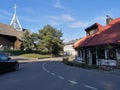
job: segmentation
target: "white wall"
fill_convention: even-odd
[[[65,45],[64,48],[64,55],[69,55],[76,56],[77,53],[73,47],[72,43],[71,45]]]
[[[97,65],[105,65],[112,66],[116,66],[117,63],[116,60],[111,60],[107,59],[109,60],[102,59],[98,59],[97,61]]]

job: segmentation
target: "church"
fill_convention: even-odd
[[[15,4],[14,9],[15,10],[13,16],[13,17],[10,24],[11,25],[0,23],[0,51],[7,50],[20,50],[22,42],[22,39],[25,29],[23,29],[20,23],[16,13],[16,6]]]

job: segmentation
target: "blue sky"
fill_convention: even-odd
[[[106,14],[107,15],[108,15],[112,17],[112,18],[116,18],[120,17],[120,0],[79,0],[1,0],[0,7],[0,21],[1,23],[10,24],[14,11],[15,10],[13,8],[15,3],[17,7],[17,15],[23,28],[26,28],[36,33],[46,25],[49,24],[56,28],[57,30],[61,29],[63,33],[63,37],[64,41],[69,41],[75,39],[81,38],[81,37],[85,36],[85,32],[84,29],[94,23],[97,22],[103,25],[105,25]]]

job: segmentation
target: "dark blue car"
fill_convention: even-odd
[[[10,71],[15,71],[19,70],[19,65],[18,61],[12,60],[11,60],[10,56],[9,58],[6,54],[0,54],[0,73],[8,71],[12,70]]]

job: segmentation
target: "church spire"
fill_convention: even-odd
[[[14,27],[16,30],[21,31],[22,31],[22,28],[18,18],[16,14],[16,5],[15,3],[14,10],[14,14],[11,22],[10,25]]]

